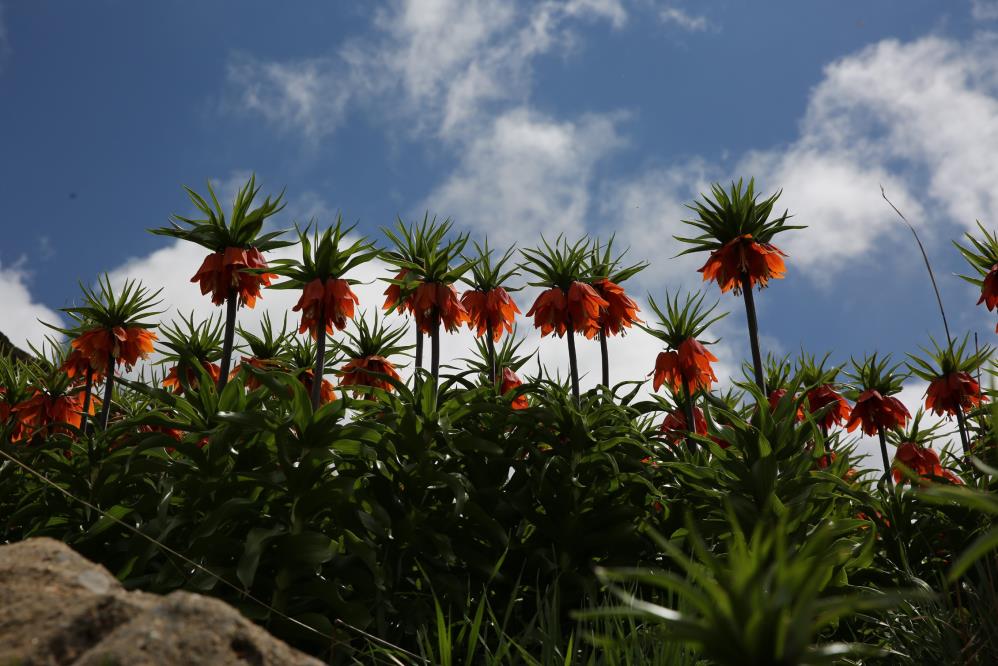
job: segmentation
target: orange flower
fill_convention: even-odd
[[[779,403],[788,393],[787,389],[783,388],[771,390],[768,396],[768,403],[770,408],[770,412],[774,413]],[[796,420],[799,422],[804,420],[804,414],[802,409],[799,405],[796,415]]]
[[[184,387],[179,375],[179,366],[175,365],[169,371],[162,383],[163,387],[171,390],[178,395],[184,393]],[[221,370],[218,364],[202,361],[202,367],[207,371],[211,378],[213,383],[217,383]],[[185,377],[187,385],[195,389],[198,389],[198,375],[194,372],[193,368],[186,368]]]
[[[968,372],[952,372],[935,379],[929,385],[925,402],[926,408],[932,410],[938,415],[946,414],[955,415],[958,409],[966,411],[978,405],[987,398],[981,394],[980,386]]]
[[[470,290],[465,292],[461,297],[461,301],[468,314],[468,322],[469,328],[477,328],[476,336],[482,337],[491,331],[493,341],[498,341],[504,332],[512,333],[516,314],[521,312],[506,290],[502,287],[496,287],[488,291]]]
[[[417,287],[411,298],[410,304],[419,330],[424,333],[431,334],[435,324],[441,323],[447,332],[456,332],[462,324],[469,321],[469,314],[463,305],[454,286],[442,283],[424,282]]]
[[[234,379],[241,371],[244,366],[249,366],[264,371],[279,369],[280,365],[275,359],[263,359],[252,357],[242,357],[239,364],[230,372],[229,379]],[[247,389],[251,391],[260,387],[261,383],[255,376],[247,372],[244,384]]]
[[[93,370],[92,382],[97,383],[104,377],[104,371],[91,368],[90,358],[74,348],[68,354],[65,361],[61,367],[69,378],[84,377],[88,369]],[[106,365],[106,359],[102,365]]]
[[[342,331],[346,326],[347,320],[354,316],[354,304],[359,304],[359,299],[354,293],[345,279],[337,278],[329,278],[324,281],[316,278],[306,285],[298,302],[291,311],[302,311],[302,318],[299,328],[299,333],[309,332],[313,339],[317,338],[320,313],[324,316],[324,328],[327,333],[332,333],[333,326]]]
[[[395,387],[387,378],[379,375],[384,375],[398,381],[402,380],[391,362],[383,356],[373,355],[353,359],[344,365],[338,373],[341,386],[368,386],[382,389],[386,391],[393,391]]]
[[[600,332],[601,328],[605,328],[608,334],[613,335],[621,334],[624,328],[641,321],[637,316],[638,306],[634,300],[627,296],[623,288],[607,279],[601,279],[593,282],[592,286],[599,296],[608,303],[601,308],[598,321],[592,322],[586,328],[584,332],[587,338],[592,339]]]
[[[323,379],[320,388],[320,404],[326,404],[335,400],[336,396],[332,383],[327,380]],[[299,379],[305,388],[308,394],[311,395],[314,373],[313,369],[308,369],[301,372]]]
[[[18,420],[18,427],[11,441],[16,441],[37,435],[44,437],[57,433],[71,434],[71,430],[64,426],[69,425],[79,429],[81,424],[83,396],[79,391],[54,397],[36,389],[33,396],[14,406],[11,411],[13,416]],[[96,407],[93,400],[88,411],[92,415]]]
[[[848,403],[830,384],[824,384],[811,389],[806,393],[806,399],[811,414],[817,413],[828,405],[834,405],[818,419],[818,424],[827,429],[834,425],[841,425],[850,418],[850,408]]]
[[[674,392],[680,392],[686,386],[692,392],[700,389],[709,390],[713,382],[718,381],[710,363],[719,360],[701,343],[693,338],[688,338],[679,345],[678,351],[667,351],[659,353],[653,373],[653,387],[656,391],[665,383],[669,383]]]
[[[535,328],[541,328],[542,337],[554,332],[560,337],[564,335],[570,323],[576,332],[584,332],[589,328],[598,326],[600,309],[608,307],[609,303],[600,296],[593,287],[587,284],[576,281],[571,283],[567,294],[559,287],[550,288],[540,294],[526,315],[535,317]]]
[[[703,275],[704,281],[716,280],[723,293],[733,289],[736,294],[740,293],[742,276],[747,273],[751,286],[766,286],[769,279],[782,279],[785,274],[784,253],[771,243],[759,243],[753,240],[751,234],[745,234],[730,241],[720,248],[712,252],[707,261],[699,270]]]
[[[383,309],[387,311],[396,307],[402,299],[400,285],[394,284],[389,284],[388,288],[383,292],[386,298]],[[411,295],[400,305],[403,310],[412,311],[412,296]],[[408,272],[408,269],[402,269],[396,275],[394,279],[399,280],[404,280]]]
[[[988,310],[994,310],[998,305],[998,264],[993,265],[983,281],[981,295],[977,305],[985,304]]]
[[[911,442],[903,442],[898,448],[895,456],[893,468],[893,476],[896,483],[902,483],[906,478],[896,464],[900,463],[927,481],[932,478],[943,479],[955,484],[963,484],[962,480],[950,471],[942,468],[938,455],[932,448],[920,446]]]
[[[502,378],[500,386],[500,391],[504,395],[522,385],[523,382],[513,370],[509,368],[503,368],[502,373]],[[521,394],[514,399],[511,405],[513,410],[525,409],[529,407],[529,402],[526,395]]]
[[[660,428],[661,432],[665,433],[666,437],[671,444],[676,444],[686,439],[689,433],[686,417],[685,413],[683,409],[677,409],[668,413]],[[694,417],[695,431],[697,435],[707,435],[707,424],[702,410],[697,407],[693,407]]]
[[[846,425],[847,431],[852,432],[861,425],[864,433],[870,436],[876,435],[879,428],[887,430],[897,428],[904,428],[911,416],[907,409],[898,399],[891,396],[884,397],[876,390],[868,389],[859,396]]]
[[[820,470],[824,470],[831,466],[831,464],[835,462],[837,458],[836,452],[831,451],[819,457],[816,461],[816,467]]]
[[[141,327],[115,327],[111,329],[97,329],[85,332],[71,342],[72,351],[63,366],[68,376],[73,377],[84,373],[88,365],[99,374],[106,374],[109,355],[115,358],[118,364],[124,363],[129,370],[140,358],[145,360],[154,350],[153,341],[157,339],[156,333]]]
[[[261,286],[269,286],[276,275],[271,273],[256,274],[243,269],[263,270],[268,267],[262,253],[256,248],[227,247],[224,251],[215,252],[207,256],[195,275],[191,278],[190,282],[199,282],[202,294],[212,293],[212,301],[216,306],[224,303],[231,289],[237,289],[241,302],[253,309],[256,299],[260,296]]]

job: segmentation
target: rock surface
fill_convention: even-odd
[[[296,651],[241,616],[238,611],[218,600],[180,591],[164,596],[126,591],[106,569],[83,558],[61,542],[43,537],[0,547],[0,666],[71,665],[99,666],[160,664],[171,665],[205,664],[242,666],[299,665],[322,665],[320,661]]]

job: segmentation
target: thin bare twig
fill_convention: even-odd
[[[893,209],[912,233],[921,251],[936,297],[944,327],[948,344],[952,345],[952,338],[950,332],[941,297],[927,253],[914,227],[905,217],[901,212],[887,197],[883,186],[881,186],[882,197]]]

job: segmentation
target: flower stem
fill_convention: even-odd
[[[114,379],[114,374],[115,360],[113,352],[109,352],[108,357],[106,373],[106,379],[104,396],[104,400],[100,417],[100,421],[102,429],[106,429],[109,419]]]
[[[891,472],[891,466],[887,449],[886,436],[882,428],[878,428],[878,433],[885,473],[884,477],[887,481],[888,486],[893,489],[894,484],[893,480],[893,476]]]
[[[311,389],[311,399],[313,411],[317,410],[319,406],[321,394],[321,385],[323,380],[325,365],[325,347],[326,337],[325,314],[325,300],[320,303],[318,322],[316,326],[316,358],[313,373],[313,379]]]
[[[566,332],[568,348],[573,399],[578,406],[580,402],[580,397],[578,368],[575,343],[575,333],[573,324],[570,320],[567,325],[567,332]]]
[[[435,387],[438,382],[439,376],[440,348],[440,320],[439,313],[435,313],[430,336],[431,338],[431,373]]]
[[[695,417],[693,401],[693,395],[688,381],[683,379],[684,404],[684,408],[689,436],[687,439],[687,445],[691,450],[696,447],[696,443],[693,437],[696,431]]]
[[[958,405],[956,411],[956,417],[962,445],[964,456],[968,456],[970,447],[969,435],[968,435],[965,417],[963,413],[962,406]]]
[[[235,288],[231,288],[227,297],[226,304],[227,308],[221,362],[221,367],[217,387],[219,393],[224,389],[228,381],[231,357],[234,337],[236,318],[236,314],[238,303],[238,295]]]
[[[608,354],[607,331],[605,326],[600,328],[599,339],[601,351],[602,373],[602,377],[601,377],[603,386],[609,388],[609,365]]]
[[[88,365],[86,376],[84,397],[82,409],[80,429],[83,436],[86,436],[88,427],[88,415],[90,407],[93,385],[93,368]]]
[[[415,351],[415,371],[422,369],[423,361],[423,333],[419,330],[417,324]]]
[[[493,333],[491,324],[488,324],[486,334],[487,338],[486,339],[488,356],[489,370],[489,377],[490,383],[495,384],[498,380],[498,374],[496,366],[496,360],[495,343],[493,337]]]
[[[764,377],[761,353],[758,336],[758,325],[754,297],[751,286],[751,280],[747,272],[743,272],[741,280],[747,319],[755,380],[763,395],[767,394]]]

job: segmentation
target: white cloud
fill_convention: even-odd
[[[444,212],[463,227],[474,229],[500,244],[509,244],[526,238],[533,242],[542,234],[551,239],[560,233],[579,234],[584,230],[586,214],[591,204],[590,189],[594,169],[600,160],[623,143],[616,129],[616,117],[607,115],[585,116],[577,121],[558,122],[523,107],[499,116],[485,133],[470,142],[458,167],[448,179],[426,198],[426,206]]]
[[[705,31],[711,27],[706,17],[702,15],[691,14],[680,8],[673,6],[669,6],[662,8],[659,12],[659,20],[666,24],[672,24],[691,32],[700,32]]]
[[[998,1],[994,0],[971,0],[971,14],[974,19],[980,21],[989,21],[998,19]]]
[[[29,275],[16,263],[8,267],[0,266],[0,301],[3,305],[4,319],[0,329],[16,346],[27,351],[29,342],[40,349],[44,342],[46,336],[61,337],[58,333],[43,325],[39,320],[55,325],[65,325],[62,317],[52,309],[34,300],[29,290]]]
[[[238,54],[229,59],[227,75],[229,82],[236,90],[235,99],[229,101],[228,106],[235,110],[257,112],[269,122],[286,131],[300,131],[309,139],[317,139],[337,129],[342,122],[351,93],[351,86],[347,76],[340,74],[332,61],[320,59],[291,63],[263,62],[245,54]]]
[[[503,0],[400,0],[374,15],[375,35],[345,42],[331,57],[281,63],[260,61],[242,56],[234,57],[227,74],[236,99],[235,104],[257,112],[282,129],[296,128],[308,138],[317,138],[336,130],[350,105],[366,105],[382,115],[401,116],[410,128],[450,138],[467,135],[477,127],[487,104],[499,102],[522,103],[529,94],[534,58],[558,49],[567,53],[576,43],[571,26],[580,21],[605,21],[618,28],[628,20],[622,0],[546,0],[542,2],[514,3]]]

